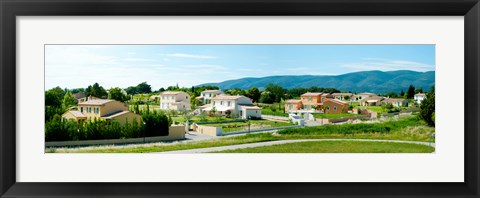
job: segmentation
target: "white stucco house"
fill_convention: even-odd
[[[426,98],[426,94],[424,93],[417,93],[419,94],[415,94],[414,97],[415,103],[419,104]]]
[[[213,98],[218,95],[224,94],[224,92],[220,90],[203,90],[198,98],[197,96],[196,99],[200,100],[204,104],[209,104],[212,98]]]
[[[175,110],[179,111],[184,110],[189,110],[191,109],[190,102],[190,95],[184,92],[178,91],[165,91],[160,94],[160,109],[165,110]]]
[[[253,104],[251,99],[247,97],[243,96],[217,95],[211,99],[210,104],[206,105],[205,104],[201,111],[210,112],[215,108],[215,113],[220,114],[227,115],[227,111],[231,112],[231,117],[237,117],[245,119],[254,118],[261,118],[261,108]]]

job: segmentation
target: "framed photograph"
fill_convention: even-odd
[[[51,1],[20,1],[1,2],[1,38],[0,167],[0,197],[187,197],[292,197],[307,196],[342,197],[347,196],[418,197],[431,196],[454,197],[479,197],[478,144],[479,9],[478,1],[422,0],[413,2],[401,0],[383,1],[207,1],[108,1],[94,2],[79,0]]]

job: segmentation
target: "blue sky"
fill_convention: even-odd
[[[435,71],[435,45],[430,45],[45,45],[45,85],[47,90],[56,86],[64,88],[84,88],[96,82],[105,88],[134,86],[145,81],[155,90],[160,88],[178,84],[182,87],[188,87],[204,83],[216,82],[247,77],[260,77],[278,75],[336,75],[359,71],[379,70],[384,71],[404,70],[425,71]]]

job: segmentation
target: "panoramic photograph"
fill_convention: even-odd
[[[176,45],[45,45],[45,115],[44,120],[45,153],[156,153],[161,154],[238,153],[435,153],[435,45],[414,44],[404,45],[300,45],[274,44]]]

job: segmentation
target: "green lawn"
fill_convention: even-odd
[[[350,117],[361,116],[358,114],[351,114],[347,113],[335,114],[322,114],[316,113],[318,114],[313,114],[314,117],[317,118],[335,119],[339,118]]]
[[[222,127],[222,132],[226,133],[239,131],[248,130],[249,121],[245,121],[243,122],[232,122],[228,123],[208,124],[204,124],[208,126]],[[252,130],[257,129],[268,128],[272,128],[284,126],[288,126],[293,125],[287,122],[283,122],[264,120],[250,120],[250,129]]]
[[[311,142],[301,142],[278,145],[249,148],[232,150],[220,151],[215,153],[431,153],[435,151],[435,148],[430,146],[414,144],[385,142],[371,142],[349,141],[313,141]]]

